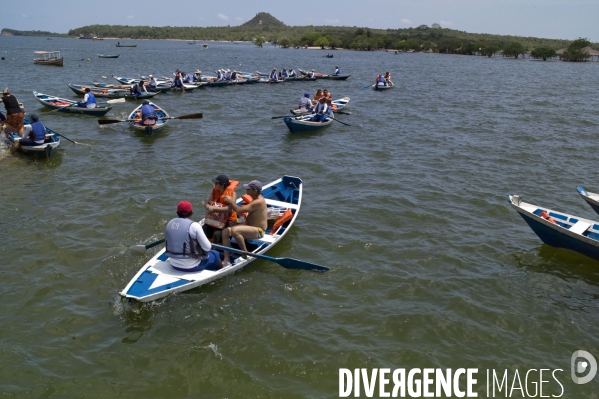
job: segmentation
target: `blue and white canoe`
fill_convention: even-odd
[[[595,259],[599,261],[599,222],[586,219],[528,203],[522,201],[519,195],[508,195],[507,198],[509,203],[520,215],[540,239],[546,244],[556,247],[569,249],[580,253]]]
[[[579,186],[577,186],[577,190],[583,200],[589,204],[593,210],[597,213],[599,213],[599,194],[591,192],[587,192],[583,187]]]
[[[307,115],[286,117],[283,119],[291,133],[297,133],[313,131],[322,129],[328,127],[333,123],[333,119],[328,118],[325,122],[311,122],[312,113]]]
[[[141,132],[148,136],[153,134],[165,127],[168,123],[170,119],[169,115],[161,108],[152,102],[148,104],[153,107],[156,115],[158,119],[156,121],[154,125],[143,125],[140,117],[142,104],[135,108],[130,114],[127,119],[130,126],[132,128],[139,132]]]
[[[230,252],[232,264],[217,271],[205,270],[188,273],[176,270],[171,265],[168,258],[163,249],[144,265],[120,293],[122,297],[141,302],[153,301],[167,296],[171,294],[196,288],[240,270],[257,260],[253,257],[249,256],[242,258]],[[294,216],[276,230],[273,236],[268,228],[262,239],[248,240],[246,244],[248,251],[255,254],[264,255],[278,243],[287,233],[295,221],[299,212],[302,198],[302,180],[296,177],[284,176],[264,186],[262,193],[266,200],[269,215],[276,214],[281,214],[289,208]],[[238,204],[242,201],[240,197]]]
[[[385,85],[374,84],[371,86],[373,91],[383,91],[388,90],[394,88],[394,84],[391,82],[389,82],[388,85],[385,86]]]
[[[46,107],[57,111],[55,112],[83,114],[94,116],[103,116],[109,112],[112,108],[110,105],[97,104],[97,108],[83,108],[78,106],[76,101],[49,95],[33,91],[33,94],[40,103]]]
[[[45,127],[46,131],[46,138],[44,143],[39,145],[33,146],[20,146],[20,150],[25,154],[29,155],[33,155],[41,157],[49,157],[60,144],[60,137],[58,133],[49,128]],[[11,145],[16,141],[22,138],[15,132],[5,132],[7,142]],[[30,124],[30,120],[28,116],[24,116],[24,124],[26,125]]]

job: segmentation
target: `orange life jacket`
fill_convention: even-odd
[[[549,216],[547,212],[543,210],[540,214],[539,216],[545,219],[554,224],[557,224],[555,220],[551,217]]]
[[[241,196],[242,200],[242,205],[246,205],[252,202],[253,198],[249,195],[247,194],[245,194]],[[240,215],[243,217],[246,218],[248,213],[247,212]]]
[[[228,206],[224,201],[225,196],[233,197],[234,195],[235,188],[239,185],[239,181],[231,180],[229,186],[225,188],[225,189],[222,195],[214,186],[210,197],[220,206]],[[232,211],[228,219],[230,221],[237,221],[237,215],[235,211]]]
[[[281,226],[286,222],[292,219],[293,218],[293,214],[291,210],[292,209],[287,209],[283,214],[283,215],[278,218],[275,222],[270,232],[270,235],[274,235],[275,233],[279,228]]]

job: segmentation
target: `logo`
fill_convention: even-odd
[[[585,384],[591,381],[595,376],[597,372],[597,363],[595,358],[590,353],[583,350],[578,350],[573,353],[571,359],[571,376],[574,383],[579,384]],[[585,376],[581,376],[587,372],[589,373]]]

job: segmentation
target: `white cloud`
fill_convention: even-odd
[[[411,25],[412,23],[409,19],[405,19],[405,18],[400,20],[400,23],[404,25]]]
[[[134,16],[130,15],[128,15],[127,18],[130,19],[134,19]]]
[[[218,18],[222,20],[227,21],[229,20],[229,17],[221,13],[220,12],[217,16]]]
[[[453,24],[453,22],[449,21],[444,21],[442,19],[439,23],[440,25],[445,26],[452,26]]]
[[[340,22],[338,18],[333,18],[335,19],[325,19],[324,23],[325,22],[328,25],[332,25],[339,24]]]

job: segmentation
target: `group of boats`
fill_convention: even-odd
[[[508,195],[507,200],[540,239],[546,244],[556,247],[572,250],[590,257],[599,261],[599,222],[522,201],[521,195]],[[582,187],[578,185],[577,190],[580,196],[595,212],[599,214],[599,194],[587,191]]]

